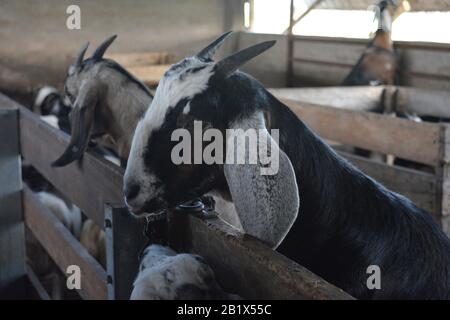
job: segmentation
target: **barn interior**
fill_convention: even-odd
[[[88,128],[82,153],[62,161],[59,169],[53,162],[78,142],[75,137],[84,125],[72,111],[77,97],[70,97],[67,81],[85,43],[90,42],[84,58],[90,57],[109,39],[100,57],[115,61],[154,96],[161,80],[174,63],[195,54],[225,32],[233,31],[214,56],[215,62],[260,42],[277,40],[274,46],[238,68],[257,80],[342,157],[390,190],[405,197],[430,216],[442,234],[450,234],[450,79],[450,0],[190,0],[76,1],[63,0],[29,1],[4,0],[0,5],[0,100],[0,299],[127,299],[141,295],[132,292],[145,246],[151,243],[166,245],[177,252],[200,255],[214,274],[214,284],[233,296],[219,296],[228,299],[336,299],[373,298],[372,292],[359,295],[319,270],[315,271],[253,236],[249,236],[224,213],[215,213],[219,200],[198,195],[194,200],[143,219],[133,219],[124,203],[123,178],[129,154],[120,147],[120,138]],[[81,287],[70,277],[82,269]],[[196,298],[214,298],[211,292],[204,289]],[[176,294],[158,297],[165,299],[179,298]],[[97,109],[96,117],[110,118]]]

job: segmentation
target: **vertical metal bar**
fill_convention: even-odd
[[[147,239],[144,234],[145,219],[137,219],[128,212],[127,208],[122,206],[105,205],[105,226],[107,254],[107,272],[108,294],[108,299],[113,300],[120,300],[129,299],[132,289],[133,282],[137,274],[139,266],[139,254],[147,242]]]
[[[17,108],[0,108],[0,298],[25,298],[26,275],[25,252],[24,224],[21,199],[22,181],[21,174],[21,161],[19,151],[19,132],[18,117],[19,113]]]

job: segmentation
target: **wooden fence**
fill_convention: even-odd
[[[287,55],[288,64],[287,68],[291,78],[291,85],[307,84],[310,86],[314,84],[319,85],[338,85],[351,70],[365,50],[370,40],[322,37],[293,36],[288,38],[289,48]],[[447,44],[411,42],[405,41],[394,41],[394,47],[400,59],[400,85],[432,89],[446,90],[450,88],[449,63],[447,57],[450,51],[450,46]]]
[[[138,254],[145,240],[142,235],[143,221],[131,218],[122,202],[122,169],[91,152],[86,153],[81,164],[75,163],[63,168],[51,168],[50,163],[59,156],[69,142],[69,136],[41,121],[40,117],[0,93],[0,163],[0,228],[7,236],[0,236],[0,296],[5,297],[25,297],[28,290],[24,280],[34,288],[34,296],[47,297],[33,272],[26,267],[24,237],[25,229],[34,235],[64,274],[68,265],[79,265],[82,275],[80,294],[83,299],[127,299],[138,267]],[[349,295],[325,281],[299,265],[267,247],[256,239],[240,234],[216,218],[206,219],[192,214],[169,212],[168,240],[174,249],[185,252],[197,253],[205,257],[215,271],[219,281],[225,289],[249,299],[353,299]],[[107,245],[107,271],[98,263],[51,212],[37,198],[28,188],[21,185],[19,154],[100,227],[106,231]],[[24,282],[22,286],[17,286],[18,281]]]
[[[161,78],[173,62],[177,62],[172,54],[161,52],[131,52],[129,53],[111,53],[106,55],[105,58],[112,59],[127,69],[130,73],[150,87],[156,87]]]

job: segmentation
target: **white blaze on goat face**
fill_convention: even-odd
[[[137,196],[132,199],[126,199],[128,205],[133,209],[141,209],[149,199],[153,199],[161,196],[164,190],[162,185],[157,177],[153,174],[145,170],[144,161],[144,152],[153,150],[146,150],[148,142],[152,135],[152,133],[161,128],[169,111],[177,106],[179,102],[185,99],[190,100],[196,95],[207,89],[209,80],[212,74],[214,64],[211,62],[206,62],[194,57],[189,57],[174,65],[165,73],[158,86],[153,100],[144,117],[137,125],[133,139],[132,145],[124,178],[125,185],[139,185],[140,190]]]
[[[207,89],[209,78],[211,77],[214,65],[213,63],[204,62],[194,57],[189,57],[174,65],[168,70],[160,81],[150,108],[148,108],[143,121],[145,124],[145,133],[149,136],[152,131],[161,127],[168,111],[173,108],[183,99],[191,99],[196,95]],[[190,73],[190,70],[197,70],[198,71]]]

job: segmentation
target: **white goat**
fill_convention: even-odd
[[[43,204],[49,208],[52,213],[56,216],[77,239],[79,239],[81,233],[82,221],[82,217],[80,209],[76,206],[67,204],[64,200],[54,194],[46,192],[38,192],[37,195],[39,199]]]
[[[130,300],[181,300],[204,299],[238,299],[238,296],[225,293],[216,282],[214,273],[201,256],[190,254],[178,254],[170,248],[159,245],[151,245],[145,249],[143,257],[140,264],[140,270],[134,283],[134,287],[131,296]]]

